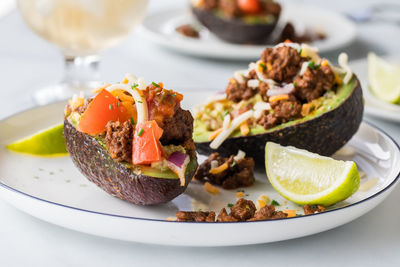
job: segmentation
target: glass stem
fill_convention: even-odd
[[[71,56],[65,55],[65,74],[64,78],[62,82],[71,88],[78,91],[82,90],[86,90],[95,87],[98,83],[100,77],[99,72],[99,65],[100,59],[98,55],[82,56]]]

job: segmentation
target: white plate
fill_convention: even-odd
[[[225,246],[264,243],[306,236],[337,227],[351,221],[368,212],[386,198],[393,189],[398,179],[400,171],[400,155],[399,148],[392,139],[379,130],[363,122],[357,134],[348,145],[354,148],[356,153],[346,159],[353,159],[361,170],[367,173],[367,177],[362,182],[375,178],[379,178],[369,191],[363,192],[359,191],[346,201],[339,203],[324,213],[281,220],[252,222],[228,223],[187,223],[166,221],[166,217],[173,217],[178,209],[183,210],[201,209],[218,211],[229,203],[236,202],[236,190],[221,190],[220,195],[211,195],[204,190],[201,184],[193,182],[185,193],[168,204],[153,206],[141,206],[130,204],[107,194],[84,178],[73,165],[69,157],[55,158],[42,158],[16,154],[8,151],[4,148],[5,144],[61,121],[64,103],[58,103],[36,108],[15,115],[0,122],[0,197],[23,211],[41,219],[64,227],[87,233],[115,239],[167,245],[206,246]],[[301,207],[286,201],[276,193],[267,181],[266,173],[256,172],[256,184],[245,189],[246,198],[256,200],[260,195],[265,194],[281,203],[280,209],[295,209],[301,214]],[[186,92],[185,103],[191,106],[205,98],[206,93]]]
[[[215,58],[235,59],[242,60],[252,60],[258,58],[267,45],[244,45],[232,44],[221,41],[201,25],[200,39],[194,39],[182,36],[175,31],[176,27],[188,23],[198,25],[188,9],[174,9],[172,10],[164,10],[148,15],[144,21],[142,29],[145,34],[152,42],[180,52],[196,56]],[[327,35],[327,39],[314,42],[313,45],[318,46],[321,52],[325,52],[341,48],[351,43],[356,38],[356,29],[354,23],[342,15],[328,10],[311,7],[304,5],[284,4],[280,21],[278,26],[284,24],[288,20],[294,22],[295,28],[301,28],[322,29]]]
[[[363,89],[363,94],[365,98],[365,113],[371,116],[387,120],[396,122],[400,122],[400,105],[397,105],[385,102],[375,97],[369,89],[368,74],[368,64],[367,59],[361,59],[350,62],[351,69],[357,74]],[[385,56],[384,59],[390,62],[400,62],[400,55],[393,55],[389,56]]]

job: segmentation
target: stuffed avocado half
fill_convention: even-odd
[[[343,53],[339,55],[339,66],[334,66],[326,59],[320,57],[317,53],[317,49],[304,44],[283,43],[272,48],[268,48],[263,52],[260,60],[250,64],[248,69],[235,72],[234,77],[230,78],[225,93],[213,96],[204,104],[194,109],[195,124],[193,137],[199,153],[207,154],[217,151],[224,155],[229,155],[240,149],[260,163],[264,161],[264,148],[267,140],[285,145],[290,145],[323,155],[331,155],[344,145],[357,131],[362,119],[363,109],[363,99],[360,83],[347,64],[347,55]]]
[[[107,84],[97,90],[95,98],[86,99],[81,96],[74,96],[69,102],[65,109],[64,132],[67,149],[75,165],[87,178],[108,193],[119,198],[136,204],[149,205],[168,202],[185,191],[197,168],[197,161],[194,142],[192,138],[193,128],[193,118],[189,111],[184,110],[180,107],[180,103],[183,98],[181,94],[164,88],[162,83],[152,83],[148,86],[144,80],[128,74],[121,83]]]
[[[277,3],[271,0],[193,0],[191,6],[192,12],[197,20],[222,40],[233,43],[249,43],[256,44],[265,43],[277,24],[281,10],[281,6]]]

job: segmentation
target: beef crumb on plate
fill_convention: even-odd
[[[255,164],[253,159],[244,157],[243,152],[242,152],[236,156],[232,155],[228,158],[221,157],[218,152],[217,152],[210,155],[208,159],[203,162],[199,167],[195,175],[195,179],[202,181],[207,181],[217,185],[221,185],[225,189],[235,189],[241,187],[251,186],[254,182],[254,166]]]

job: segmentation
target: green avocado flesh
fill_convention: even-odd
[[[320,116],[330,110],[334,109],[340,105],[344,100],[348,98],[357,84],[357,81],[354,77],[349,83],[340,86],[335,94],[332,98],[326,99],[322,98],[323,103],[322,106],[312,113],[302,118],[281,124],[269,129],[265,129],[263,126],[257,125],[250,129],[249,135],[256,135],[266,133],[273,132],[280,129],[298,124]],[[195,119],[193,138],[195,142],[209,142],[209,135],[212,131],[207,130],[203,122],[202,122],[197,119]],[[235,130],[229,137],[234,137],[241,136],[240,130]]]
[[[147,176],[156,178],[173,179],[179,179],[179,177],[173,172],[169,169],[162,170],[157,168],[154,168],[150,166],[140,165],[134,165],[127,163],[121,163],[127,168],[132,170],[134,174],[142,174]],[[197,167],[197,163],[196,159],[191,158],[191,159],[187,166],[185,173],[186,174],[193,172]],[[100,137],[96,137],[97,142],[106,150],[107,150],[106,146],[103,139]]]

